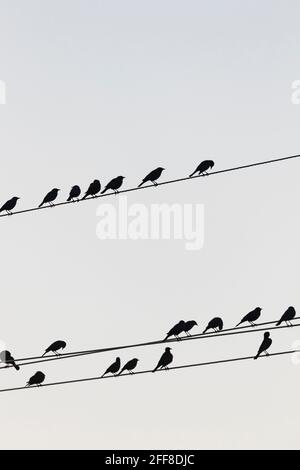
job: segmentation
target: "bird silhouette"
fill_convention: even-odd
[[[95,197],[97,193],[99,193],[101,189],[101,184],[99,180],[95,179],[89,186],[89,187],[86,192],[82,199],[86,199],[88,196]]]
[[[250,326],[256,326],[254,322],[255,321],[260,317],[262,309],[260,307],[256,307],[256,308],[243,317],[242,320],[235,326],[239,326],[241,323],[248,322],[252,325]]]
[[[68,198],[67,201],[79,201],[79,199],[78,199],[81,193],[81,190],[79,186],[77,185],[76,185],[72,187]]]
[[[110,365],[107,369],[103,374],[101,377],[104,377],[106,374],[111,373],[115,375],[116,376],[118,371],[119,371],[121,364],[120,358],[118,357],[117,357],[114,363]]]
[[[136,367],[139,360],[140,359],[134,358],[126,363],[121,370],[118,375],[121,375],[123,371],[127,371],[126,370],[130,373],[128,374],[133,374],[132,370]]]
[[[42,356],[42,357],[49,352],[53,352],[55,355],[59,355],[58,350],[60,349],[64,349],[66,346],[66,342],[61,340],[58,340],[54,342],[47,348]]]
[[[153,183],[156,187],[157,185],[157,184],[156,180],[160,177],[162,173],[165,169],[161,167],[159,167],[149,173],[142,181],[139,185],[138,187],[140,187],[145,183],[149,181]]]
[[[271,340],[269,331],[264,333],[264,338],[258,351],[256,357],[255,355],[254,359],[257,359],[261,353],[263,353],[264,352],[268,357],[269,353],[267,351],[267,349],[271,346],[272,342],[272,338]]]
[[[0,212],[5,211],[10,215],[12,215],[12,211],[15,207],[17,203],[17,201],[21,198],[17,197],[13,197],[5,203],[3,205],[0,209]]]
[[[164,340],[165,341],[171,336],[175,336],[177,340],[179,340],[181,339],[178,335],[184,331],[185,325],[185,321],[181,320],[173,327],[171,329],[167,334]]]
[[[199,164],[193,173],[188,176],[191,177],[196,173],[197,173],[198,171],[199,175],[204,174],[208,175],[207,170],[213,168],[214,166],[214,161],[210,160],[204,160]]]
[[[41,386],[41,384],[45,379],[45,375],[43,372],[39,371],[38,371],[30,378],[26,385],[26,387],[33,385]]]
[[[0,358],[1,362],[5,363],[9,365],[11,365],[17,370],[21,369],[20,368],[15,362],[15,361],[10,352],[6,350],[5,350],[0,353]]]
[[[223,329],[223,321],[220,317],[216,317],[209,321],[209,322],[207,326],[203,332],[204,335],[209,329],[214,329],[215,332],[220,331]]]
[[[165,351],[161,357],[157,365],[153,371],[151,372],[154,372],[158,370],[159,369],[164,369],[168,370],[168,366],[173,360],[173,356],[171,352],[171,348],[167,347],[166,346]]]
[[[187,336],[191,336],[191,334],[189,332],[193,327],[198,325],[196,321],[192,320],[190,321],[184,322],[184,326],[183,330],[186,334]]]
[[[290,306],[284,313],[280,319],[276,324],[276,326],[278,326],[283,322],[285,321],[288,327],[289,326],[293,326],[291,322],[291,320],[295,318],[296,314],[295,308],[292,306]]]
[[[123,176],[119,176],[113,179],[109,182],[101,193],[102,194],[103,194],[108,190],[112,189],[115,193],[116,194],[118,193],[118,189],[122,186],[124,178],[126,178]]]
[[[57,198],[58,192],[61,190],[57,188],[54,188],[48,193],[47,194],[40,205],[37,207],[42,207],[43,205],[47,203],[51,206],[53,206],[53,201]]]

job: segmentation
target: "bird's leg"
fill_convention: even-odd
[[[158,183],[155,181],[153,181],[154,186],[158,186]]]

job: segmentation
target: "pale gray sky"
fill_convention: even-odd
[[[120,174],[127,175],[126,186],[136,185],[147,172],[159,165],[166,167],[164,179],[188,175],[203,158],[215,159],[216,169],[298,153],[300,105],[291,105],[291,82],[300,78],[299,43],[299,1],[237,1],[119,0],[109,1],[87,0],[0,1],[0,79],[6,80],[7,104],[0,106],[1,201],[20,195],[19,209],[38,204],[51,187],[63,188],[60,198],[66,197],[72,184],[86,186],[98,176],[103,183]],[[277,319],[290,304],[299,309],[299,161],[297,160],[130,194],[128,203],[202,203],[205,207],[205,243],[202,251],[186,252],[181,241],[99,241],[96,236],[98,202],[1,219],[1,339],[15,356],[36,355],[57,338],[67,340],[69,351],[160,338],[178,319],[196,319],[203,330],[211,316],[222,316],[226,327],[234,326],[245,313],[257,306],[263,307],[262,321]],[[167,373],[0,394],[1,448],[118,448],[299,448],[299,412],[294,400],[298,392],[300,368],[292,364],[290,356]],[[262,338],[260,333],[173,345],[174,365],[236,356],[254,354]],[[42,367],[48,381],[94,376],[103,371],[115,358],[115,352],[96,356],[49,363]],[[164,348],[158,347],[121,352],[122,361],[138,356],[140,369],[154,366]],[[1,373],[1,388],[23,385],[39,367],[27,366],[18,373],[12,369]],[[297,328],[272,332],[272,351],[289,349],[300,336]]]

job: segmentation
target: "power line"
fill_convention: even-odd
[[[211,172],[209,175],[215,175],[249,168],[257,166],[260,166],[277,162],[299,158],[300,155],[295,155],[273,159],[260,162],[256,162],[244,165],[233,167]],[[70,204],[76,204],[76,202],[70,201],[66,201],[47,206],[37,207],[21,210],[13,212],[13,215],[22,214],[37,211],[48,209],[59,206],[64,206]],[[191,177],[186,177],[165,181],[157,183],[157,186],[162,186],[164,185],[176,183],[186,181],[192,181],[193,179],[205,177],[207,175],[199,175]],[[144,186],[125,189],[118,191],[119,194],[131,192],[156,187],[156,186],[152,185],[146,185]],[[113,193],[106,193],[104,194],[100,194],[96,196],[84,199],[80,199],[77,203],[96,199],[106,197],[110,197],[116,195]],[[0,217],[7,217],[12,214],[0,214]]]
[[[128,373],[125,373],[121,375],[113,376],[109,376],[99,377],[101,376],[76,379],[56,382],[48,383],[41,385],[43,387],[57,386],[60,385],[77,383],[91,381],[109,379],[114,379],[131,375],[139,375],[143,374],[152,373],[152,370],[141,370],[143,371],[138,371],[132,374]],[[254,356],[244,356],[246,357],[241,357],[225,359],[214,361],[205,362],[189,364],[178,366],[169,367],[168,371],[175,370],[212,365],[228,363],[254,359]],[[258,360],[262,358],[267,358],[283,355],[292,354],[300,351],[300,350],[291,350],[289,351],[284,351],[273,353],[271,353],[267,356],[260,356]],[[3,392],[8,392],[20,390],[27,390],[31,388],[38,388],[36,387],[24,387],[17,387],[4,389],[0,389],[0,393]],[[167,372],[164,370],[159,370],[154,373],[156,374],[159,372]]]
[[[152,341],[140,343],[114,346],[113,347],[101,348],[63,353],[58,356],[56,355],[52,355],[47,357],[41,356],[28,357],[15,359],[19,366],[31,365],[36,364],[77,357],[113,351],[141,347],[171,343],[180,343],[191,340],[198,339],[205,339],[217,337],[228,336],[246,333],[259,332],[270,330],[286,328],[293,328],[286,325],[267,327],[266,329],[264,326],[271,325],[278,322],[277,321],[264,322],[256,325],[256,327],[243,326],[226,329],[216,333],[201,333],[189,336],[181,337],[180,341],[172,338],[165,341],[163,340]],[[7,369],[14,366],[10,365],[6,365],[1,367],[0,366],[0,371],[3,369]],[[294,327],[300,326],[300,322],[292,325]],[[300,319],[300,317],[295,317],[294,320]],[[263,326],[264,328],[259,328]]]

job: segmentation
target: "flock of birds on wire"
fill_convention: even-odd
[[[117,194],[123,183],[125,176],[118,176],[110,181],[101,192],[103,194],[110,190]],[[101,188],[101,182],[96,178],[89,186],[82,199],[93,198],[100,194]],[[154,186],[157,186],[157,180],[165,169],[160,166],[149,173],[138,186],[139,187],[148,182],[152,182]],[[215,166],[213,160],[203,160],[197,167],[193,173],[188,176],[192,177],[197,173],[199,175],[208,175],[207,171]],[[54,188],[49,192],[47,193],[43,200],[39,205],[39,208],[46,204],[53,207],[55,199],[56,201],[60,189]],[[0,213],[6,211],[7,214],[12,215],[12,211],[16,208],[17,203],[20,198],[15,196],[4,203],[0,209]],[[67,201],[68,202],[80,201],[81,189],[77,184],[71,188]]]
[[[101,377],[103,377],[107,374],[120,375],[125,371],[132,375],[140,359],[134,358],[125,363],[121,368],[121,360],[118,356],[115,361],[104,372]],[[193,327],[198,325],[195,320],[185,321],[181,320],[170,329],[163,341],[166,341],[173,336],[178,340],[182,339],[178,336],[184,332],[187,336],[191,336],[190,331]],[[170,347],[166,347],[164,352],[152,372],[164,369],[168,371],[168,367],[173,361],[173,357]],[[255,322],[260,317],[262,309],[258,307],[246,314],[236,326],[236,327],[243,323],[249,323],[252,327],[256,326]],[[255,360],[264,353],[267,357],[269,355],[268,350],[272,344],[272,340],[269,332],[265,332],[263,340],[254,358]],[[287,326],[293,326],[291,322],[296,316],[296,309],[291,305],[283,314],[276,324],[278,326],[285,322]],[[5,350],[0,353],[0,361],[19,370],[20,366],[17,364],[10,351]],[[204,335],[208,330],[213,330],[216,332],[223,330],[223,320],[219,317],[214,317],[207,325],[203,332]],[[61,340],[57,340],[50,345],[45,351],[42,357],[50,352],[56,355],[60,355],[59,351],[66,347],[66,342]],[[37,371],[27,382],[26,387],[34,385],[39,386],[44,382],[46,376],[43,372]]]

